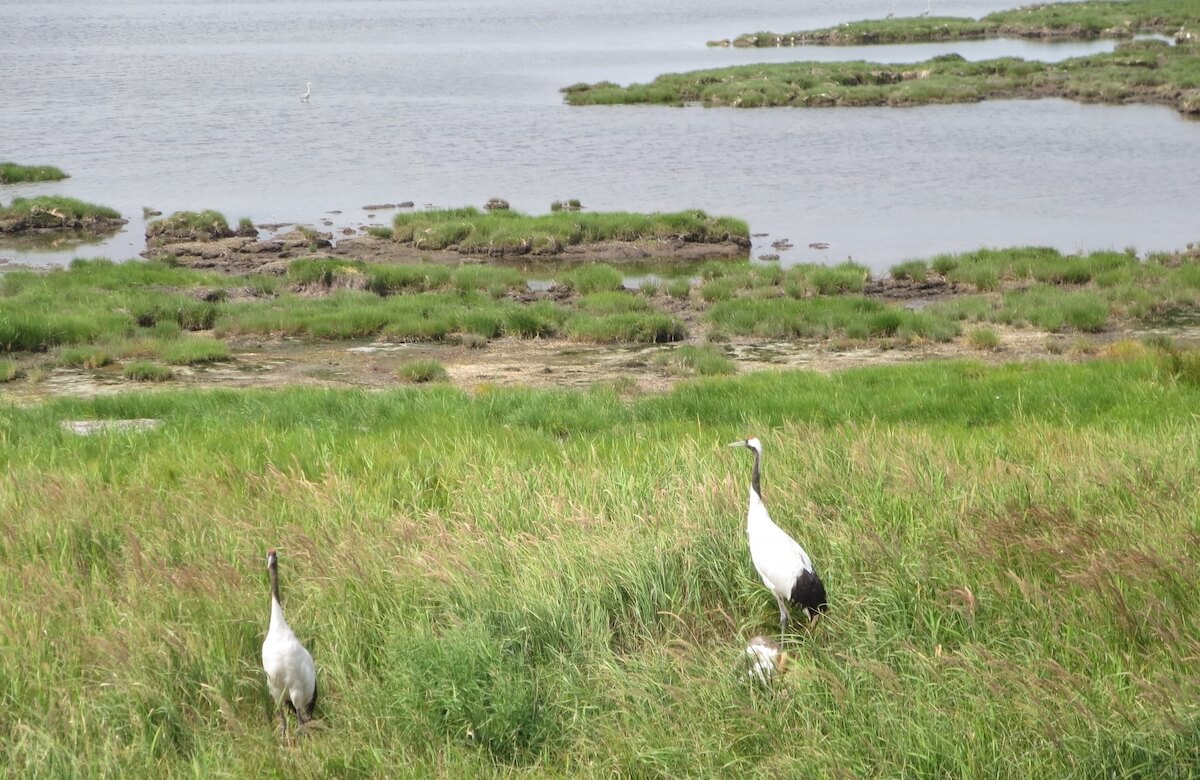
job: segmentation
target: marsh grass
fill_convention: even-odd
[[[57,356],[58,361],[61,365],[89,369],[95,369],[112,363],[112,356],[104,348],[96,346],[81,346],[60,349]]]
[[[404,381],[414,383],[443,382],[448,380],[448,373],[442,364],[435,360],[424,359],[406,362],[397,369],[397,377]]]
[[[913,312],[860,296],[840,296],[798,300],[790,298],[762,299],[739,299],[715,304],[705,316],[715,326],[728,333],[769,338],[824,338],[843,336],[858,339],[893,337],[947,341],[958,334],[958,326],[948,319],[936,317],[924,312]]]
[[[999,348],[1000,344],[1000,337],[993,329],[987,328],[976,328],[967,334],[967,341],[973,348],[984,351],[993,351]]]
[[[654,358],[655,363],[663,366],[673,373],[700,376],[716,376],[733,374],[737,371],[735,362],[724,354],[720,348],[714,345],[706,345],[698,346],[689,344],[680,346],[668,352],[661,353]]]
[[[729,217],[712,217],[698,210],[669,213],[638,214],[623,212],[580,213],[573,211],[559,211],[544,215],[528,215],[509,209],[483,211],[473,208],[460,208],[401,213],[394,218],[392,239],[421,248],[432,249],[458,248],[463,251],[482,251],[496,253],[556,252],[565,246],[608,241],[637,241],[667,239],[712,243],[748,239],[749,231],[746,222]]]
[[[0,383],[5,383],[13,381],[21,377],[23,373],[20,364],[12,360],[0,359]]]
[[[27,182],[56,181],[69,177],[63,171],[53,166],[45,165],[22,165],[12,162],[0,162],[0,184],[11,184]]]
[[[929,268],[929,264],[925,261],[921,260],[911,260],[893,266],[890,271],[891,276],[895,279],[903,279],[921,282],[926,280]]]
[[[623,289],[624,275],[617,269],[605,263],[587,263],[564,271],[556,276],[556,281],[564,287],[584,295],[602,291],[614,291]]]
[[[158,352],[160,359],[169,364],[176,365],[192,365],[216,362],[230,359],[231,353],[229,346],[223,342],[215,339],[191,336],[163,343]]]
[[[677,317],[661,312],[635,311],[597,315],[581,314],[566,321],[566,332],[569,338],[580,341],[598,343],[667,343],[683,340],[687,334],[686,327]]]
[[[136,361],[123,366],[123,376],[128,379],[141,382],[163,382],[174,378],[174,370],[168,366],[148,361]]]
[[[1195,649],[1200,643],[1200,608],[1195,599],[1199,389],[1168,379],[1147,359],[997,366],[958,362],[816,374],[779,371],[687,382],[671,393],[623,399],[614,392],[401,388],[394,391],[158,392],[0,407],[1,534],[0,669],[8,730],[0,748],[6,770],[18,776],[239,777],[328,776],[823,776],[1188,777],[1200,770]],[[805,543],[829,585],[832,610],[814,634],[789,637],[796,664],[770,690],[751,687],[738,658],[748,637],[773,630],[777,612],[750,565],[743,528],[749,463],[722,445],[753,433],[765,442],[763,492],[776,520]],[[278,546],[288,622],[312,651],[321,673],[320,722],[292,749],[278,744],[258,660],[269,611],[263,552]],[[62,419],[162,419],[158,430],[73,437],[58,427]]]
[[[1074,2],[1041,4],[990,13],[981,18],[901,16],[889,19],[853,21],[831,28],[784,33],[762,32],[738,36],[736,45],[769,46],[809,44],[840,45],[861,45],[1006,37],[1058,39],[1127,38],[1139,33],[1172,35],[1180,29],[1200,27],[1200,4],[1194,0],[1120,0],[1108,2]]]
[[[162,233],[182,233],[191,232],[202,233],[219,236],[231,233],[228,221],[223,213],[213,210],[202,211],[178,211],[165,218],[147,224],[147,235],[154,235]]]
[[[120,220],[120,213],[111,208],[90,203],[66,196],[45,195],[32,197],[17,197],[12,199],[7,206],[0,205],[0,218],[28,218],[38,213],[55,215],[60,214],[68,220],[85,221],[98,219],[107,220]]]
[[[968,102],[1001,98],[1061,97],[1086,102],[1128,103],[1133,102],[1167,104],[1188,115],[1200,111],[1196,91],[1200,83],[1200,44],[1170,46],[1158,41],[1136,41],[1118,44],[1116,51],[1051,62],[1033,62],[1012,58],[970,62],[955,54],[911,64],[884,64],[860,61],[757,64],[661,75],[649,83],[620,86],[605,82],[593,85],[576,85],[563,91],[570,105],[645,103],[677,105],[698,102],[707,106],[762,107],[900,106]]]

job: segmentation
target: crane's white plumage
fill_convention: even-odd
[[[304,102],[308,102],[311,94],[311,82],[306,82],[306,88],[300,99]]]
[[[762,446],[756,437],[732,443],[729,447],[746,447],[754,452],[755,460],[750,487],[747,517],[747,533],[752,562],[764,584],[776,598],[780,610],[781,632],[786,632],[789,615],[788,604],[799,607],[808,615],[811,624],[827,606],[825,590],[808,554],[795,540],[773,522],[762,499],[760,479]]]
[[[287,731],[285,705],[296,713],[299,723],[303,724],[311,718],[317,696],[315,664],[310,654],[299,641],[285,619],[279,596],[276,550],[270,550],[267,557],[272,593],[269,629],[262,647],[262,661],[272,699],[279,710],[282,730],[285,736]]]

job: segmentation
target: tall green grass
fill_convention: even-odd
[[[930,364],[819,375],[784,371],[688,382],[674,392],[622,401],[612,392],[492,390],[470,395],[441,386],[389,391],[161,392],[0,407],[0,515],[0,631],[1,759],[15,776],[727,776],[1186,777],[1200,772],[1200,690],[1193,663],[1200,640],[1195,519],[1200,511],[1200,389],[1162,376],[1152,359],[1053,365]],[[831,611],[814,632],[788,638],[794,666],[768,690],[750,684],[740,657],[747,638],[776,626],[776,608],[751,567],[743,528],[750,463],[722,445],[753,433],[765,442],[763,491],[774,518],[803,542],[830,588]],[[317,659],[321,689],[318,723],[290,749],[278,741],[258,659],[269,611],[263,557],[268,546],[280,548],[283,600],[289,622]],[[77,437],[61,430],[61,419],[160,418],[158,430]]]
[[[67,174],[54,166],[44,165],[23,165],[12,162],[0,162],[0,184],[12,184],[25,182],[56,181],[67,178]]]
[[[112,220],[120,219],[120,214],[112,208],[101,206],[65,196],[48,196],[20,197],[13,198],[7,206],[0,205],[0,218],[27,218],[40,213],[46,214],[56,212],[71,220],[91,220],[95,219]]]
[[[555,212],[543,215],[528,215],[510,209],[483,211],[473,208],[459,208],[400,213],[393,219],[393,240],[427,249],[459,248],[464,251],[484,251],[496,253],[558,252],[565,246],[606,241],[638,241],[656,239],[673,239],[707,243],[749,239],[749,231],[745,222],[731,217],[712,217],[699,210],[670,213],[641,214],[622,212]]]

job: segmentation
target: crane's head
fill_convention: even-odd
[[[755,437],[751,437],[746,439],[731,443],[727,447],[744,447],[752,450],[760,454],[762,450],[760,441]]]
[[[267,554],[267,563],[268,569],[272,569],[277,567],[278,558],[276,549],[270,549]]]

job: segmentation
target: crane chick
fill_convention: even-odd
[[[781,634],[786,632],[790,616],[789,605],[803,610],[808,617],[810,627],[827,608],[827,599],[824,585],[805,550],[790,536],[773,522],[762,499],[761,488],[761,461],[762,445],[758,439],[753,437],[727,445],[731,447],[746,447],[754,453],[754,463],[750,488],[747,521],[748,540],[752,561],[764,584],[776,599],[780,613]]]
[[[296,714],[299,726],[303,726],[312,716],[317,699],[316,670],[312,656],[299,641],[285,620],[279,594],[277,552],[273,549],[266,554],[271,590],[271,609],[269,627],[262,649],[262,662],[271,696],[279,712],[282,736],[287,739],[287,719],[284,704]]]
[[[782,651],[778,643],[771,639],[763,636],[755,636],[746,647],[745,653],[749,660],[748,676],[766,686],[772,681],[776,673],[783,674],[789,661],[787,653]]]

